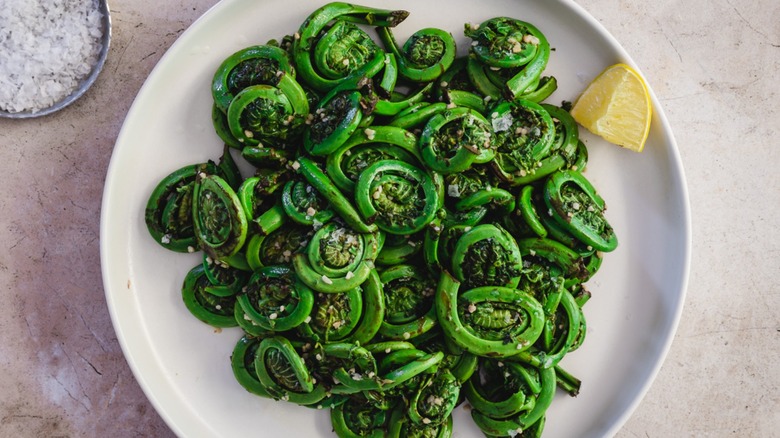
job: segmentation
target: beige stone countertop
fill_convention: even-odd
[[[780,11],[775,0],[682,0],[634,1],[577,0],[621,42],[642,70],[660,100],[675,133],[686,174],[692,211],[693,253],[688,292],[680,325],[668,356],[648,393],[617,437],[777,437],[780,432],[780,175],[780,126],[778,72],[780,68]],[[125,436],[167,437],[173,434],[143,394],[123,356],[106,306],[100,269],[99,226],[103,185],[113,146],[127,112],[149,72],[177,37],[217,0],[112,0],[113,39],[106,67],[93,88],[84,97],[59,113],[33,120],[0,120],[0,174],[5,175],[0,196],[2,223],[0,230],[0,302],[4,303],[0,319],[0,437]]]

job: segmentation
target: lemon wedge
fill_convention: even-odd
[[[649,134],[652,115],[651,101],[645,81],[633,68],[623,63],[610,66],[592,81],[575,102],[570,113],[578,123],[594,134],[612,143],[637,152],[642,151]]]

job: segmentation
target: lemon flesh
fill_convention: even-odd
[[[609,142],[637,152],[642,152],[648,136],[652,115],[651,101],[646,84],[640,75],[627,64],[615,64],[606,69],[592,81],[574,103],[571,114],[578,123],[594,134],[603,138]]]

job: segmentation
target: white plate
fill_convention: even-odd
[[[238,49],[292,33],[321,2],[274,0],[223,0],[187,30],[160,61],[137,96],[116,143],[105,186],[101,226],[101,259],[107,300],[117,334],[129,364],[149,399],[172,429],[180,436],[332,436],[328,413],[258,398],[244,391],[233,378],[229,363],[230,352],[241,333],[239,329],[216,331],[191,317],[180,299],[180,284],[187,271],[199,261],[199,256],[171,253],[152,241],[145,227],[143,214],[148,195],[160,179],[181,166],[219,157],[222,145],[211,127],[210,79],[222,60]],[[581,394],[575,399],[560,393],[550,410],[544,437],[584,437],[612,435],[620,428],[645,393],[663,361],[680,318],[689,269],[690,251],[690,222],[688,198],[679,154],[666,118],[654,96],[655,117],[645,152],[637,155],[584,134],[591,155],[587,175],[608,202],[608,218],[620,237],[619,249],[606,255],[601,271],[588,284],[594,296],[585,308],[589,331],[584,345],[565,359],[564,366],[583,380]],[[462,42],[463,24],[502,15],[517,17],[538,25],[554,47],[547,73],[557,77],[560,88],[548,101],[572,100],[604,67],[618,62],[635,63],[596,20],[571,1],[465,0],[394,1],[364,0],[362,4],[409,10],[412,15],[395,30],[400,41],[419,28],[434,26],[449,30]],[[456,411],[455,437],[482,437],[466,412]]]

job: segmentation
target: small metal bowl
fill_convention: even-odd
[[[55,112],[64,108],[72,103],[84,94],[91,86],[95,82],[105,63],[110,46],[112,25],[108,3],[108,0],[100,0],[98,6],[102,15],[103,32],[101,42],[102,46],[96,63],[89,74],[70,95],[48,107],[35,111],[7,112],[0,109],[0,118],[13,118],[17,119],[41,117]]]

